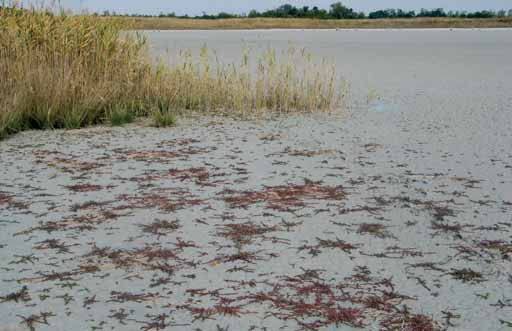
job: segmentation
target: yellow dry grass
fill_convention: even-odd
[[[121,33],[126,23],[119,20],[89,16],[70,16],[38,11],[26,11],[10,8],[0,10],[0,138],[27,129],[76,128],[108,121],[119,124],[136,116],[153,116],[162,125],[174,123],[171,114],[194,111],[233,114],[253,114],[267,111],[284,112],[330,111],[337,106],[341,96],[334,69],[325,61],[315,62],[307,52],[291,50],[282,56],[270,49],[252,64],[248,52],[242,53],[239,63],[227,65],[212,60],[211,52],[204,48],[198,56],[185,51],[170,65],[156,63],[149,58],[145,37],[134,33]],[[304,70],[296,71],[295,64],[300,61]]]
[[[125,22],[126,25],[136,30],[227,30],[247,29],[249,30],[256,29],[380,29],[423,28],[497,28],[512,27],[512,17],[481,19],[447,18],[424,18],[402,19],[368,19],[346,20],[299,19],[287,18],[286,19],[274,18],[248,18],[211,20],[201,19],[161,18],[133,18],[124,17],[115,19]]]

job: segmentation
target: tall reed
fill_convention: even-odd
[[[312,61],[308,54],[291,50],[284,57],[277,57],[275,50],[268,50],[255,64],[251,64],[248,52],[243,53],[240,63],[228,65],[212,60],[212,53],[205,48],[198,57],[183,51],[174,65],[167,65],[150,59],[146,38],[138,33],[121,33],[124,28],[118,21],[90,16],[70,16],[63,13],[57,14],[47,11],[25,10],[11,7],[0,9],[0,138],[27,129],[76,128],[108,121],[113,113],[128,112],[136,116],[149,116],[155,113],[196,111],[203,112],[219,112],[227,114],[250,114],[267,111],[287,112],[298,111],[304,112],[327,111],[337,107],[340,96],[335,71],[325,63]],[[295,65],[299,60],[304,70],[298,71]]]

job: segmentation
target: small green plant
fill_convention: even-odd
[[[109,118],[111,126],[122,126],[133,122],[135,118],[135,114],[130,110],[126,108],[122,107],[117,107],[112,110],[111,110],[109,114]]]
[[[163,127],[167,127],[172,126],[176,124],[176,118],[175,114],[168,110],[157,110],[152,113],[153,120],[153,125],[160,128]]]
[[[23,130],[23,121],[20,117],[19,113],[14,112],[0,112],[0,140],[4,139],[9,135]]]
[[[63,122],[62,127],[68,129],[78,129],[86,125],[87,125],[87,112],[82,109],[79,107],[73,107],[65,112],[64,112],[62,120],[63,120]]]

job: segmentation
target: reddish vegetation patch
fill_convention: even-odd
[[[385,226],[381,224],[377,223],[364,223],[359,225],[357,232],[361,234],[369,234],[375,236],[379,238],[387,238],[392,237],[387,231]]]
[[[319,272],[314,270],[305,270],[304,274],[292,277],[286,277],[274,284],[266,284],[272,286],[269,290],[261,291],[238,298],[241,306],[243,301],[247,306],[256,303],[269,305],[267,316],[271,316],[283,320],[293,320],[300,326],[301,330],[317,330],[330,326],[338,327],[345,325],[356,328],[362,328],[366,326],[365,319],[376,318],[390,325],[394,322],[394,315],[398,309],[398,305],[407,298],[395,292],[390,280],[373,278],[367,270],[361,270],[361,273],[345,279],[336,284],[325,281]],[[416,315],[405,322],[411,325],[422,325],[423,317]],[[239,290],[244,286],[254,287],[256,283],[244,282],[232,289]]]
[[[88,202],[73,205],[71,208],[71,211],[76,212],[82,210],[93,210],[106,207],[107,206],[113,202],[111,201],[100,201],[102,202],[94,201],[86,201]]]
[[[303,201],[307,199],[328,200],[340,200],[345,198],[346,194],[342,187],[338,187],[322,186],[321,184],[309,181],[302,185],[295,185],[267,187],[262,191],[248,191],[238,192],[230,190],[226,190],[222,193],[227,196],[223,197],[225,202],[236,208],[246,208],[253,204],[262,202],[266,202],[268,208],[284,211],[294,207],[302,207],[307,204]]]
[[[454,279],[459,280],[465,283],[479,283],[485,281],[485,279],[482,274],[482,273],[475,271],[469,268],[464,268],[462,269],[454,269],[449,273],[448,274],[452,276]]]
[[[403,311],[399,311],[388,318],[381,323],[383,330],[388,331],[400,330],[403,331],[440,331],[441,329],[430,317],[423,315],[415,314],[411,314],[408,310],[404,309]]]
[[[142,249],[135,251],[134,254],[148,259],[148,262],[151,262],[155,260],[158,261],[165,261],[174,260],[178,259],[178,256],[174,250],[168,249],[149,247],[149,246]]]
[[[63,242],[61,240],[55,239],[47,239],[45,240],[40,242],[35,245],[34,248],[38,250],[57,250],[57,253],[70,253],[69,247],[70,247],[74,245],[67,245]]]
[[[337,308],[332,308],[327,310],[325,315],[326,319],[326,324],[331,325],[333,324],[337,326],[344,324],[350,325],[356,327],[363,327],[364,325],[362,321],[363,317],[362,310],[358,309],[350,308],[335,307]]]
[[[426,211],[429,211],[437,222],[444,221],[446,217],[453,217],[456,215],[456,211],[446,205],[455,202],[452,200],[442,201],[424,200],[416,199],[412,199],[406,196],[396,196],[392,197],[388,200],[382,197],[374,197],[373,199],[377,202],[379,206],[389,206],[397,204],[395,203],[400,203],[402,208],[411,208],[412,206],[420,208]]]
[[[163,149],[171,147],[180,146],[188,146],[188,145],[200,143],[200,140],[195,139],[191,138],[177,138],[175,139],[165,140],[158,143],[156,145],[157,148],[161,148]]]
[[[68,173],[83,172],[87,172],[98,169],[105,166],[105,164],[98,162],[83,161],[79,160],[77,156],[72,155],[68,155],[60,152],[54,151],[37,150],[33,152],[36,159],[36,163],[43,163],[50,167],[54,167],[59,168],[63,171]]]
[[[0,206],[5,206],[20,209],[27,209],[28,207],[25,203],[19,202],[15,200],[13,196],[6,193],[0,191]]]
[[[39,222],[38,225],[22,231],[15,233],[14,236],[25,235],[40,231],[45,232],[49,234],[53,232],[74,230],[79,231],[91,231],[96,229],[96,225],[97,225],[114,220],[123,215],[116,214],[110,211],[100,210],[93,213],[80,216],[72,216],[69,218],[65,218],[58,221]]]
[[[479,180],[471,178],[461,177],[452,177],[451,179],[454,181],[463,183],[463,185],[467,188],[476,188],[476,186],[475,185],[483,182],[483,180]]]
[[[263,260],[263,258],[258,255],[262,251],[255,252],[241,251],[239,252],[234,254],[230,254],[222,255],[210,262],[214,262],[231,263],[236,262],[255,263],[256,261]]]
[[[130,160],[155,162],[162,162],[169,159],[177,158],[200,154],[206,153],[210,150],[203,148],[194,148],[189,146],[189,147],[171,151],[165,150],[160,150],[140,151],[117,149],[114,151],[118,154],[116,158],[123,160]]]
[[[203,167],[191,167],[193,168],[177,169],[171,169],[167,171],[154,171],[144,174],[144,176],[139,176],[130,178],[130,180],[145,184],[152,181],[158,181],[164,179],[174,179],[178,180],[182,182],[187,181],[194,181],[196,185],[205,186],[213,186],[226,183],[226,180],[220,180],[212,181],[212,178],[226,176],[226,173],[211,173],[207,168]]]
[[[239,317],[245,312],[242,311],[240,306],[231,306],[223,304],[218,304],[213,307],[209,308],[195,307],[184,307],[189,311],[193,317],[193,322],[198,321],[196,320],[203,321],[208,320],[208,319],[212,320],[216,319],[213,317],[216,315],[230,316]]]
[[[172,158],[178,157],[180,156],[177,152],[171,151],[125,151],[123,152],[124,156],[120,158],[128,159],[132,159],[140,161],[153,160]]]
[[[111,294],[111,298],[108,302],[120,302],[118,303],[127,302],[135,302],[139,303],[149,301],[159,297],[157,293],[153,294],[152,293],[146,294],[136,294],[128,292],[122,292],[112,291]]]
[[[264,235],[269,232],[277,231],[278,227],[274,226],[267,226],[263,224],[260,225],[248,222],[241,224],[234,224],[222,225],[220,230],[218,231],[218,235],[233,241],[238,244],[250,244],[255,237],[265,238]]]
[[[190,180],[194,180],[198,184],[205,184],[208,180],[210,175],[207,169],[203,167],[198,168],[191,168],[179,170],[177,169],[172,169],[167,172],[169,176],[182,181]]]
[[[357,249],[360,245],[355,245],[344,241],[339,239],[333,240],[325,240],[318,238],[317,237],[318,245],[319,247],[335,249],[339,249],[349,253],[353,250]]]
[[[339,249],[350,254],[354,250],[360,247],[360,245],[354,244],[349,243],[344,241],[337,238],[336,240],[324,239],[317,238],[318,245],[303,245],[298,248],[298,252],[306,250],[311,255],[314,257],[318,256],[322,252],[321,250],[322,248],[331,249]]]
[[[4,205],[8,204],[12,201],[12,197],[6,194],[7,193],[0,192],[0,205]]]
[[[507,243],[503,241],[493,240],[495,241],[484,240],[486,241],[482,241],[477,245],[480,247],[487,250],[496,251],[500,253],[504,259],[508,259],[509,255],[512,254],[512,243]]]
[[[141,225],[142,229],[143,227],[143,232],[148,233],[155,235],[159,237],[164,236],[169,233],[171,233],[179,229],[180,228],[180,224],[178,220],[173,221],[159,220],[155,220],[154,222],[148,225]]]
[[[102,186],[98,185],[88,184],[76,184],[78,185],[74,185],[66,186],[67,189],[76,192],[91,192],[98,191],[102,189]]]
[[[48,319],[51,317],[55,317],[56,315],[50,312],[42,312],[38,315],[33,314],[27,317],[22,316],[18,315],[18,316],[22,321],[23,322],[19,323],[24,325],[31,331],[35,331],[36,329],[36,325],[39,324],[50,326],[49,325]]]
[[[317,150],[313,151],[303,150],[293,150],[289,148],[286,148],[284,152],[291,156],[306,157],[312,157],[324,155],[328,154],[332,154],[336,153],[336,151],[331,149],[327,150]]]
[[[373,143],[368,143],[363,146],[366,150],[368,152],[375,152],[379,149],[383,147],[381,144]]]
[[[31,298],[28,292],[28,288],[26,286],[22,286],[24,287],[20,290],[4,296],[0,296],[0,303],[8,302],[13,301],[17,303],[20,302],[27,302],[31,300]]]
[[[398,277],[415,280],[433,296],[437,295],[439,278],[421,278],[416,276],[426,269],[470,285],[486,281],[483,274],[470,268],[453,269],[445,262],[417,261],[413,258],[435,253],[397,246],[385,247],[365,244],[377,238],[394,238],[393,233],[401,230],[386,218],[387,208],[409,209],[416,216],[418,210],[431,216],[431,232],[460,234],[477,230],[508,232],[508,223],[486,228],[460,224],[454,218],[459,212],[455,200],[432,201],[402,196],[374,197],[375,205],[361,205],[367,195],[355,195],[355,200],[344,205],[347,194],[343,187],[307,180],[303,183],[253,188],[247,191],[224,190],[219,198],[204,186],[232,187],[248,179],[250,159],[241,158],[242,148],[230,146],[218,168],[202,154],[216,149],[193,146],[199,141],[191,139],[175,139],[159,143],[155,141],[150,150],[119,150],[81,162],[75,155],[44,151],[34,152],[40,168],[45,170],[47,165],[75,175],[73,184],[87,182],[94,169],[131,159],[128,177],[112,176],[110,167],[102,175],[125,188],[127,194],[108,197],[110,201],[77,201],[66,213],[56,197],[42,188],[27,186],[22,199],[42,203],[43,192],[49,207],[32,222],[11,221],[31,228],[13,235],[31,235],[26,241],[37,254],[15,256],[7,268],[28,267],[19,271],[29,277],[11,280],[22,284],[49,282],[43,291],[30,292],[27,287],[12,289],[13,293],[2,293],[0,303],[11,304],[29,302],[35,294],[42,299],[64,299],[65,305],[73,300],[72,294],[81,293],[81,283],[84,275],[108,281],[121,277],[119,292],[92,293],[83,300],[83,309],[99,303],[98,308],[110,309],[113,301],[116,307],[109,312],[123,326],[145,330],[172,329],[174,314],[178,309],[194,321],[247,322],[246,315],[273,319],[283,329],[314,330],[375,327],[380,330],[437,331],[440,324],[407,308],[411,298],[399,293],[393,282],[398,278],[379,268],[378,274],[372,274],[369,267],[354,267],[355,274],[349,274],[355,263],[378,259],[404,259],[405,270],[396,269]],[[512,245],[508,240],[481,241],[486,236],[475,236],[475,241],[457,241],[457,246],[446,245],[447,251],[458,250],[453,260],[495,257],[510,260]],[[395,177],[372,176],[352,178],[348,183],[378,193],[382,184],[393,181]],[[317,157],[338,152],[329,150],[310,151],[287,149],[277,156]],[[106,185],[78,184],[64,187],[73,192],[113,191]],[[344,231],[334,231],[331,227],[312,230],[303,224],[309,219],[318,220],[344,227]],[[15,193],[0,192],[0,210],[19,204]],[[46,324],[47,315],[43,313],[22,319],[29,329],[38,323]],[[166,309],[166,314],[140,316],[134,313],[138,307]],[[274,160],[273,177],[287,178],[285,161]],[[92,232],[85,237],[67,231],[96,231],[102,232],[100,249]],[[134,221],[137,216],[158,211],[164,220],[154,219]],[[136,231],[119,235],[127,226],[113,220],[124,217]],[[327,266],[324,259],[313,259],[323,251],[338,262]],[[340,235],[348,231],[365,235],[348,242]],[[359,222],[348,214],[364,211],[369,220]],[[493,305],[502,310],[509,307],[511,300],[504,298]],[[369,152],[377,151],[383,146],[368,143],[364,148]],[[55,286],[71,289],[63,296],[56,296]],[[236,209],[227,212],[224,205],[234,208],[258,207],[243,213]],[[210,283],[203,280],[214,272],[221,277]],[[309,263],[324,269],[310,270],[302,268]],[[447,314],[445,326],[451,328],[450,319],[458,316]],[[275,211],[290,212],[293,217],[284,217]],[[313,257],[306,257],[290,251],[307,252]],[[420,222],[413,216],[407,227]],[[169,213],[180,218],[181,222],[168,218]],[[460,179],[469,186],[477,181]],[[290,273],[298,268],[304,272],[298,275]],[[215,155],[213,163],[220,163],[220,155]],[[194,154],[200,154],[199,159],[189,162]],[[10,224],[11,220],[0,220],[0,225]],[[130,284],[139,286],[132,294]],[[333,167],[345,174],[345,167]],[[261,139],[272,140],[279,137],[269,136]],[[289,160],[289,167],[300,167]],[[477,201],[483,207],[488,201]],[[173,213],[186,208],[185,213]]]
[[[85,256],[88,264],[94,265],[101,269],[102,266],[113,266],[117,269],[124,269],[143,268],[149,270],[160,271],[169,274],[174,274],[181,266],[182,259],[178,255],[177,250],[168,249],[157,246],[146,246],[146,247],[133,250],[114,249],[109,247],[97,248],[99,247],[93,247],[92,251]]]
[[[151,331],[166,330],[170,327],[177,326],[189,326],[189,324],[177,324],[169,322],[166,321],[171,318],[168,314],[151,315],[147,314],[146,317],[151,319],[148,321],[142,322],[138,322],[143,324],[145,325],[140,328],[140,330],[145,331]],[[122,319],[123,312],[121,312],[121,316],[120,316]],[[121,322],[121,324],[126,324],[122,322]]]
[[[136,208],[140,209],[151,208],[159,208],[160,210],[168,212],[175,211],[182,208],[200,205],[205,202],[202,200],[190,198],[189,192],[183,191],[177,191],[172,194],[176,196],[172,200],[169,195],[153,193],[142,196],[119,195],[118,199],[126,202],[129,204],[115,208],[117,209],[131,209]]]

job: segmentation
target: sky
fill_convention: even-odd
[[[298,6],[317,6],[323,8],[328,8],[330,4],[339,0],[290,0],[286,1],[272,0],[158,0],[59,0],[63,6],[75,10],[86,9],[90,12],[101,12],[105,10],[114,11],[121,13],[157,14],[161,12],[174,12],[179,15],[201,15],[203,11],[209,14],[215,14],[222,11],[232,13],[248,13],[251,9],[262,10],[270,9],[288,3]],[[447,10],[464,10],[471,11],[489,9],[497,10],[502,9],[512,9],[512,0],[506,0],[346,0],[342,3],[358,11],[370,12],[377,9],[394,8],[401,8],[407,10],[418,10],[422,8],[443,8]]]

